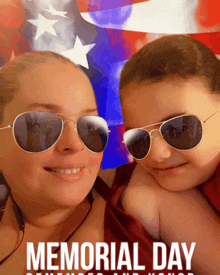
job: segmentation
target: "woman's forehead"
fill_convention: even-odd
[[[89,80],[85,74],[79,69],[72,66],[68,66],[64,65],[53,69],[51,65],[36,66],[33,70],[22,75],[19,80],[20,86],[17,92],[16,92],[12,101],[9,105],[15,109],[17,113],[20,112],[24,112],[28,110],[28,106],[36,105],[35,107],[45,111],[45,106],[57,106],[55,111],[76,114],[81,113],[88,109],[96,109],[96,103],[93,90]]]

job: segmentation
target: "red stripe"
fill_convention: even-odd
[[[133,54],[143,46],[149,42],[150,40],[149,36],[153,35],[151,33],[147,33],[131,31],[121,31],[121,34],[125,42],[124,47],[130,50],[127,53],[126,59],[130,58]],[[200,41],[210,48],[215,54],[220,55],[220,32],[214,32],[212,33],[208,32],[210,33],[206,33],[188,34],[188,35],[193,37]],[[119,43],[115,40],[115,44]]]
[[[200,41],[212,50],[215,54],[219,55],[220,53],[220,32],[215,32],[211,33],[203,33],[191,34],[189,35],[195,38]]]
[[[220,25],[220,17],[219,12],[220,6],[220,2],[215,0],[199,0],[199,2],[195,15],[198,22],[201,26],[205,27],[209,27],[213,26]]]
[[[88,7],[87,0],[78,0],[78,5],[80,12],[88,12]]]
[[[0,24],[3,26],[13,28],[15,29],[20,27],[23,23],[25,19],[25,12],[22,4],[20,0],[9,0],[7,1],[5,0],[0,2]],[[2,31],[1,33],[1,38],[2,36]]]

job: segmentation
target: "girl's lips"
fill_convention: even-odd
[[[168,175],[179,173],[183,170],[188,163],[184,163],[182,164],[176,165],[163,168],[157,168],[159,167],[153,168],[153,171],[157,173],[165,176]]]
[[[157,167],[153,168],[153,170],[166,171],[167,170],[174,169],[179,167],[183,167],[181,166],[188,164],[186,163],[182,163],[184,164],[180,164],[167,167],[163,168],[159,168]]]

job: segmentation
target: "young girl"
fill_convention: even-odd
[[[186,242],[189,248],[192,242],[197,242],[192,258],[192,269],[199,274],[219,274],[220,250],[220,221],[218,217],[220,210],[220,194],[219,185],[220,169],[219,165],[220,155],[220,63],[211,50],[195,39],[180,34],[163,37],[148,44],[130,58],[122,70],[120,82],[120,96],[126,130],[124,137],[124,142],[129,152],[135,159],[135,163],[129,164],[119,168],[112,188],[120,199],[125,211],[141,222],[149,234],[156,239],[164,241],[169,245],[173,242]]]

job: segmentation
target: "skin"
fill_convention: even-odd
[[[102,158],[102,154],[93,153],[86,149],[77,134],[75,123],[67,121],[64,125],[63,133],[57,143],[49,150],[45,152],[35,153],[28,153],[20,149],[16,144],[13,137],[12,130],[5,130],[1,131],[1,163],[2,171],[15,196],[17,201],[25,200],[28,206],[37,207],[41,213],[46,207],[65,208],[71,206],[78,205],[86,196],[90,190],[96,178],[97,174]],[[47,65],[42,66],[40,70],[38,68],[21,77],[20,82],[23,83],[21,88],[10,103],[5,107],[3,126],[10,125],[18,114],[28,111],[46,111],[65,114],[62,118],[76,120],[83,115],[97,115],[97,110],[93,91],[88,79],[80,70],[64,65],[60,65],[56,68],[54,63],[54,67]],[[61,169],[82,168],[81,173],[70,175],[52,172],[48,172],[45,168],[57,168]],[[36,103],[55,106],[48,106],[32,105]],[[8,165],[8,163],[13,163],[13,165]]]
[[[168,145],[163,139],[158,131],[153,131],[151,135],[152,146],[149,153],[145,159],[138,161],[128,185],[124,190],[121,199],[123,208],[135,218],[140,221],[151,236],[165,242],[169,245],[173,242],[186,242],[188,248],[192,242],[196,242],[196,249],[193,254],[192,261],[192,268],[195,274],[219,274],[219,265],[217,260],[220,256],[219,252],[220,234],[220,223],[219,218],[207,201],[195,187],[205,182],[212,176],[220,161],[220,144],[219,140],[220,132],[219,127],[215,127],[220,124],[220,95],[211,95],[207,85],[202,79],[196,78],[186,80],[174,78],[155,83],[144,82],[140,83],[131,83],[122,90],[122,108],[126,128],[139,128],[166,120],[181,114],[195,114],[202,122],[217,111],[215,115],[208,120],[203,128],[203,139],[196,148],[186,151],[180,151]],[[150,131],[158,128],[157,126],[146,128]]]
[[[82,221],[91,207],[87,196],[93,185],[97,176],[103,154],[90,152],[83,144],[79,138],[73,121],[67,121],[64,125],[63,133],[57,143],[47,151],[38,153],[28,153],[19,148],[13,138],[12,129],[0,130],[1,146],[1,169],[12,191],[13,197],[23,212],[25,223],[25,230],[24,239],[17,252],[0,267],[4,274],[22,274],[26,268],[26,242],[34,242],[36,246],[39,241],[64,241]],[[16,116],[27,111],[45,111],[66,114],[60,116],[64,119],[71,119],[76,120],[83,115],[97,115],[97,109],[93,91],[90,82],[83,72],[77,68],[54,61],[47,65],[39,65],[20,77],[21,89],[15,94],[13,99],[5,108],[3,121],[1,127],[12,124]],[[70,240],[82,243],[87,241],[93,243],[103,240],[103,226],[105,201],[98,196],[92,206],[91,211],[86,219]],[[3,218],[0,227],[0,241],[1,245],[0,254],[1,260],[13,250],[21,235],[9,200],[6,206]],[[80,172],[71,175],[48,171],[46,168],[68,169],[81,168]],[[17,267],[15,271],[13,265]]]
[[[132,83],[127,86],[123,92],[126,96],[122,102],[123,115],[126,128],[139,128],[166,120],[181,114],[193,114],[203,121],[220,109],[219,96],[212,96],[205,82],[197,78],[192,78],[188,80],[176,79],[171,79],[156,83]],[[153,176],[160,186],[168,190],[177,191],[186,190],[201,184],[211,177],[220,161],[220,141],[219,143],[220,129],[215,125],[219,125],[220,121],[219,112],[203,125],[203,138],[199,145],[191,150],[181,151],[171,147],[161,136],[157,130],[151,133],[151,148],[147,157],[142,160],[137,160],[138,165]],[[159,129],[156,127],[150,127],[147,130]]]

